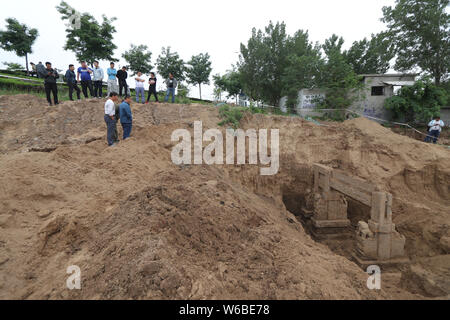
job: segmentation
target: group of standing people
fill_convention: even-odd
[[[119,99],[119,95],[115,92],[111,92],[108,99],[105,104],[105,112],[104,119],[107,126],[107,138],[108,146],[115,147],[119,142],[117,128],[117,124],[120,119],[123,130],[123,140],[129,139],[132,129],[133,118],[131,110],[131,96],[128,94],[118,108],[116,105]]]
[[[127,82],[128,76],[127,67],[123,66],[120,70],[116,70],[114,62],[111,62],[106,74],[107,76],[107,94],[108,98],[105,104],[105,110],[104,119],[107,126],[107,137],[108,145],[112,147],[116,146],[119,141],[117,129],[117,124],[119,119],[123,129],[123,139],[126,140],[130,137],[132,129],[133,118],[131,110],[131,100],[130,91]],[[73,93],[76,92],[77,100],[81,100],[81,92],[86,99],[90,97],[103,99],[103,82],[105,75],[104,71],[100,68],[98,60],[94,62],[93,68],[88,67],[86,62],[82,61],[80,66],[76,71],[74,65],[70,64],[68,69],[65,74],[65,80],[69,89],[69,99],[74,102]],[[57,80],[59,77],[57,70],[53,68],[51,62],[46,62],[45,67],[40,63],[35,66],[38,77],[44,79],[45,89],[46,94],[49,105],[59,105],[58,96]],[[136,86],[136,102],[144,104],[149,102],[153,95],[158,103],[157,80],[155,73],[151,72],[148,80],[149,86],[147,99],[145,101],[145,84],[146,80],[142,72],[138,72],[135,78]],[[168,102],[170,97],[172,98],[172,103],[175,103],[175,91],[178,85],[177,81],[171,72],[166,82],[167,90],[164,102]],[[124,97],[121,104],[117,106],[120,97]],[[53,94],[53,102],[50,96]]]
[[[94,61],[93,68],[88,67],[86,62],[82,61],[80,66],[75,72],[75,66],[71,63],[65,74],[65,80],[69,89],[69,100],[74,101],[73,95],[74,91],[80,101],[82,92],[85,98],[89,98],[89,95],[94,98],[103,98],[103,82],[105,74],[98,61]],[[127,67],[123,67],[119,70],[115,70],[115,63],[112,61],[106,73],[107,77],[107,96],[109,97],[112,92],[118,93],[118,96],[123,97],[130,96],[130,90],[127,82],[128,76]],[[58,91],[56,83],[59,76],[58,72],[53,68],[51,63],[47,62],[45,67],[40,63],[34,67],[38,76],[44,79],[46,95],[49,105],[58,104]],[[155,73],[151,72],[148,80],[149,86],[147,101],[145,98],[145,84],[146,80],[142,72],[138,72],[135,78],[136,102],[149,103],[152,96],[154,96],[156,102],[159,102],[157,90],[157,79]],[[168,79],[166,80],[167,90],[164,102],[168,102],[170,97],[172,98],[172,103],[175,103],[175,93],[178,83],[173,74],[171,72]],[[53,94],[53,104],[51,98],[51,94]],[[81,89],[78,87],[80,83]]]

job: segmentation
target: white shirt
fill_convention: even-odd
[[[143,88],[144,86],[145,80],[144,76],[136,76],[136,88]],[[140,80],[142,81],[139,81]]]
[[[442,132],[442,127],[444,127],[444,122],[442,120],[436,121],[437,120],[432,120],[429,124],[428,126],[431,127],[430,131],[437,131]]]
[[[110,99],[109,98],[105,104],[105,115],[114,116],[116,112],[115,103]]]

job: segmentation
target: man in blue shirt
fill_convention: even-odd
[[[125,140],[130,137],[132,129],[132,123],[133,121],[131,109],[130,105],[132,100],[131,96],[127,95],[125,99],[120,106],[120,118],[121,124],[123,128],[123,140]]]
[[[112,92],[118,92],[117,85],[116,74],[117,76],[117,69],[116,71],[114,62],[111,62],[110,64],[110,68],[107,69],[108,81],[107,80],[108,90],[108,95]]]
[[[93,91],[93,87],[92,82],[91,75],[94,71],[92,69],[88,67],[85,61],[81,61],[81,67],[78,68],[77,73],[77,81],[80,81],[80,75],[81,77],[81,84],[83,93],[86,98],[90,97],[88,95],[87,89],[89,88],[90,95],[94,97]]]
[[[94,89],[94,97],[99,98],[103,98],[103,94],[102,90],[103,88],[104,70],[99,67],[99,62],[95,60],[94,65],[93,75]]]
[[[80,95],[81,91],[78,86],[77,83],[75,72],[74,73],[75,68],[73,64],[71,64],[65,75],[65,79],[68,85],[69,89],[69,95],[70,101],[74,101],[73,98],[73,91],[76,90],[77,98],[79,101],[80,99]]]

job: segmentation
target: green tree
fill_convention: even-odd
[[[347,63],[342,51],[342,47],[344,43],[343,38],[336,35],[334,35],[326,40],[323,47],[326,57],[326,61],[323,66],[319,76],[317,80],[320,87],[325,88],[326,92],[326,97],[321,106],[328,109],[345,109],[350,106],[357,97],[358,90],[362,88],[362,83],[359,78],[353,70],[352,66]],[[337,117],[342,113],[336,113]]]
[[[148,47],[146,45],[142,45],[136,46],[132,44],[131,49],[125,52],[122,56],[126,61],[128,63],[129,67],[133,72],[132,76],[136,75],[138,72],[142,72],[144,74],[148,74],[152,71],[153,67],[151,64],[151,60],[152,52],[148,51]]]
[[[372,35],[372,37],[369,41],[366,37],[360,41],[355,41],[350,49],[343,52],[347,63],[351,65],[356,74],[360,75],[365,74],[385,74],[390,68],[390,62],[395,56],[395,51],[392,42],[385,32],[376,35]]]
[[[185,70],[186,70],[184,61],[180,58],[178,52],[171,52],[171,47],[166,47],[168,48],[163,47],[161,53],[157,59],[157,68],[158,72],[162,77],[166,79],[169,77],[169,73],[172,73],[177,80],[181,82],[186,79],[185,74]]]
[[[26,25],[20,23],[17,19],[13,18],[6,18],[6,30],[0,32],[0,46],[3,50],[15,52],[17,56],[21,57],[25,57],[27,74],[29,74],[28,54],[32,53],[32,47],[39,34],[37,29],[31,28],[31,29]]]
[[[396,0],[395,7],[389,6],[383,8],[383,12],[384,18],[381,20],[386,23],[389,30],[389,34],[395,46],[397,57],[395,68],[402,71],[410,70],[417,67],[433,76],[436,85],[448,78],[450,63],[450,16],[447,12],[450,0]]]
[[[3,62],[3,63],[7,68],[8,71],[19,71],[23,70],[23,66],[17,63],[7,62]]]
[[[118,48],[113,41],[113,36],[117,29],[112,25],[116,18],[109,19],[104,15],[102,16],[103,20],[101,24],[89,13],[79,13],[79,26],[70,26],[66,29],[67,39],[64,49],[74,52],[79,61],[85,61],[92,65],[95,60],[100,60],[119,61],[113,58],[114,50]],[[59,6],[56,7],[58,11],[62,16],[62,20],[67,20],[72,23],[73,17],[77,15],[77,11],[66,2],[62,1]]]
[[[222,99],[222,95],[225,90],[224,87],[223,77],[219,74],[217,74],[213,76],[214,88],[214,96],[216,101],[221,101]]]
[[[243,89],[241,83],[241,77],[240,72],[234,69],[223,76],[217,75],[214,76],[214,82],[217,88],[219,88],[223,91],[227,92],[227,98],[233,97],[236,101],[237,105],[238,96],[242,93]]]
[[[282,85],[282,95],[288,97],[287,105],[291,112],[295,114],[295,108],[298,104],[298,96],[299,90],[306,88],[311,88],[317,85],[316,79],[317,81],[324,60],[321,57],[321,45],[310,42],[308,32],[304,32],[303,30],[300,30],[294,34],[294,36],[289,38],[288,46],[289,54],[286,67],[281,77]]]
[[[419,122],[426,123],[434,116],[439,114],[441,107],[445,106],[447,99],[446,93],[444,89],[436,85],[428,78],[417,81],[413,86],[402,87],[397,95],[390,98],[385,101],[385,108],[393,112],[394,119],[398,119],[404,117],[406,122]]]
[[[208,53],[204,54],[200,53],[199,55],[192,56],[191,60],[187,63],[188,67],[186,69],[186,74],[189,84],[199,85],[200,99],[202,98],[201,84],[210,84],[210,76],[212,69],[211,64],[210,57]]]
[[[286,32],[286,26],[284,22],[273,24],[271,21],[264,31],[253,29],[252,36],[248,41],[247,45],[241,44],[241,49],[240,60],[238,65],[244,91],[255,101],[261,100],[274,106],[277,106],[282,96],[283,86],[281,79],[282,75],[288,64],[288,44],[289,38]]]

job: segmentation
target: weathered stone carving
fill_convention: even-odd
[[[347,215],[348,204],[345,197],[349,197],[371,208],[371,218],[368,223],[359,221],[356,237],[357,249],[354,256],[359,264],[401,261],[404,256],[405,237],[398,233],[392,221],[392,195],[385,192],[379,192],[375,186],[363,180],[348,176],[343,173],[322,165],[314,164],[314,194],[307,203],[313,206],[312,210],[305,210],[313,213],[310,222],[314,236],[320,235],[345,234],[351,225]]]

